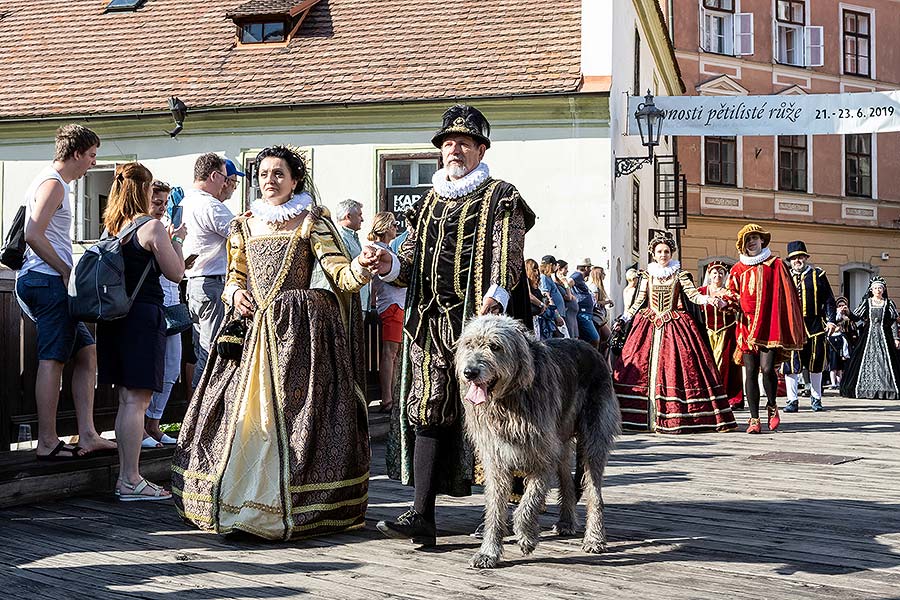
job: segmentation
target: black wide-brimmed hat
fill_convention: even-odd
[[[787,252],[787,259],[789,260],[797,256],[809,256],[805,243],[802,241],[792,241],[788,243]]]
[[[477,109],[469,105],[457,104],[446,110],[442,118],[442,128],[431,138],[434,146],[440,148],[444,138],[449,135],[454,134],[467,135],[489,148],[491,144],[489,137],[490,133],[490,124],[482,113]]]

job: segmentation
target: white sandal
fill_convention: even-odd
[[[120,501],[154,501],[167,500],[171,498],[171,493],[159,486],[144,479],[134,485],[129,484],[123,480],[119,479],[119,485],[130,491],[124,492],[117,486],[115,493]],[[143,494],[143,491],[148,488],[154,492],[152,495]]]

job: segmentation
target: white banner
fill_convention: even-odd
[[[655,106],[666,113],[661,130],[663,135],[705,136],[838,134],[871,133],[900,131],[900,90],[885,92],[794,95],[731,96],[663,96],[654,98]],[[640,135],[634,114],[644,97],[629,97],[627,134]]]

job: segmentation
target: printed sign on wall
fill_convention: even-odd
[[[900,90],[884,92],[829,94],[738,96],[663,96],[654,98],[655,105],[666,113],[661,131],[662,135],[712,136],[835,134],[877,133],[900,131]],[[627,134],[640,135],[634,113],[645,98],[636,96],[629,98]]]

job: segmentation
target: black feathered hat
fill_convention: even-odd
[[[788,249],[787,259],[791,259],[797,256],[809,256],[805,243],[802,241],[792,241],[788,243]]]
[[[477,109],[468,105],[458,104],[451,107],[444,112],[442,119],[442,128],[431,138],[434,146],[440,148],[444,138],[452,134],[461,134],[470,136],[480,143],[489,148],[491,144],[489,137],[490,133],[490,124],[482,113]]]

